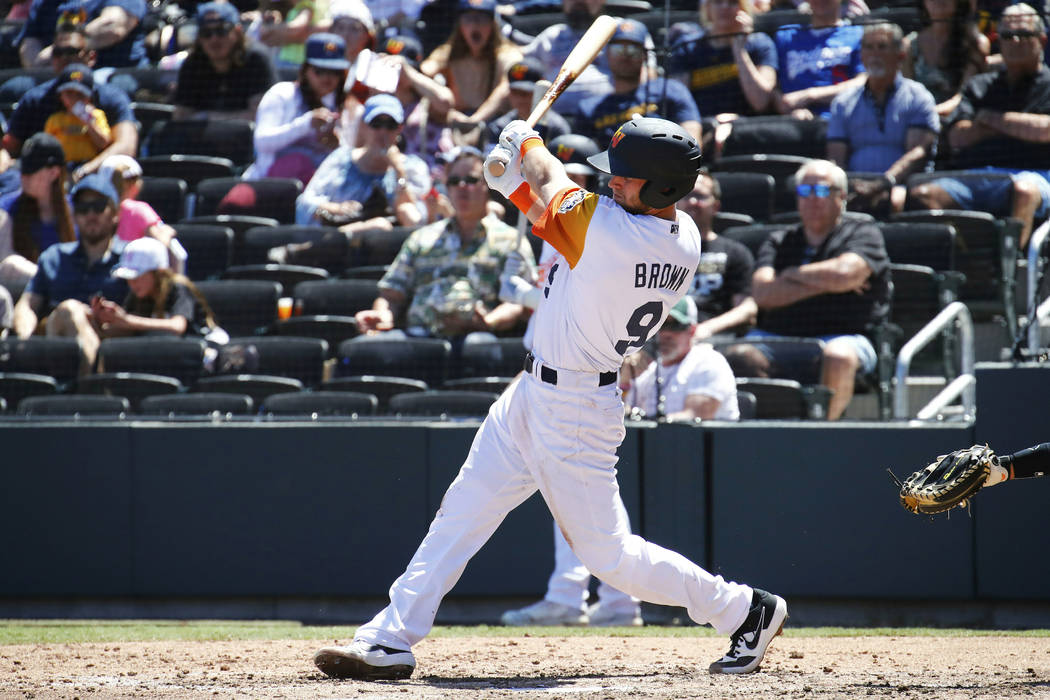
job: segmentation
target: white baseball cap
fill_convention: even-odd
[[[112,272],[112,276],[124,279],[134,279],[150,271],[169,268],[169,258],[168,249],[159,241],[153,238],[143,237],[128,243],[123,252],[118,266]]]
[[[103,161],[100,167],[105,170],[114,171],[119,167],[123,168],[122,179],[131,179],[137,177],[141,177],[143,173],[141,166],[133,157],[122,154],[117,154],[106,157]]]

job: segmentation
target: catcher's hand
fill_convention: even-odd
[[[962,506],[984,486],[1001,481],[1005,471],[1000,465],[998,457],[988,446],[975,445],[966,449],[954,451],[949,454],[938,457],[937,461],[914,473],[904,481],[900,488],[900,501],[902,506],[913,513],[934,514],[946,511],[957,505]]]

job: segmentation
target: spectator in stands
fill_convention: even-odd
[[[59,86],[74,82],[72,75],[77,72],[84,73],[87,67],[83,64],[67,64],[55,78],[45,82],[28,91],[20,100],[10,119],[8,131],[3,138],[3,146],[10,154],[18,156],[25,141],[35,134],[44,130],[48,118],[60,108]],[[105,84],[94,84],[92,90],[91,103],[103,111],[110,129],[112,142],[95,156],[76,169],[73,174],[74,179],[78,180],[87,174],[97,171],[105,157],[118,154],[133,156],[138,148],[138,124],[131,109],[129,99],[124,92]]]
[[[691,92],[697,105],[703,105],[704,113],[710,117],[726,115],[719,120],[724,121],[736,115],[761,114],[767,110],[777,82],[778,57],[776,48],[768,34],[754,31],[753,10],[750,0],[707,0],[700,5],[700,18],[703,29],[697,27],[676,40],[671,49],[669,74],[684,83]]]
[[[99,171],[110,177],[118,194],[120,214],[117,237],[126,242],[148,237],[158,240],[167,248],[171,247],[176,233],[172,227],[164,222],[148,203],[137,200],[143,185],[141,165],[133,158],[121,155],[108,157]]]
[[[773,233],[760,249],[752,282],[752,292],[759,309],[758,326],[746,336],[758,340],[771,336],[794,336],[819,337],[825,342],[822,383],[833,392],[828,410],[829,420],[840,418],[851,400],[857,371],[872,372],[876,364],[876,351],[864,333],[868,328],[885,320],[889,309],[889,262],[880,230],[874,223],[843,220],[847,183],[844,171],[829,161],[813,160],[801,167],[796,176],[800,225],[792,229]],[[776,365],[775,345],[770,344],[759,350],[757,345],[732,353],[737,360],[743,355],[752,366]]]
[[[325,13],[326,3],[317,3],[313,0],[299,0],[295,2],[270,3],[268,8],[242,13],[241,21],[250,21],[247,33],[261,44],[270,48],[271,57],[276,68],[301,67],[306,57],[305,42],[311,34],[317,30],[316,25],[322,18]]]
[[[98,67],[142,66],[148,64],[143,23],[147,12],[147,3],[143,0],[33,0],[28,18],[17,40],[21,62],[24,67],[46,66],[51,59],[56,35],[61,29],[82,27],[90,49],[96,52]]]
[[[111,299],[124,297],[128,288],[123,280],[110,276],[124,249],[124,243],[115,236],[119,218],[118,197],[109,179],[100,173],[93,173],[80,181],[72,190],[74,218],[79,236],[79,241],[58,243],[49,247],[40,255],[37,271],[15,305],[13,327],[20,339],[42,332],[49,336],[78,337],[82,356],[82,372],[91,371],[98,348],[98,336],[90,305],[92,297],[98,294]]]
[[[359,133],[362,145],[356,147],[345,142],[325,159],[298,200],[296,207],[296,221],[301,225],[334,225],[338,226],[365,221],[371,226],[392,226],[386,216],[394,215],[400,225],[416,225],[422,221],[425,214],[416,191],[427,192],[430,188],[426,165],[419,158],[403,156],[395,144],[405,117],[401,103],[392,95],[378,94],[365,101],[363,121]],[[427,181],[410,183],[409,178]]]
[[[276,80],[273,66],[266,52],[257,46],[248,44],[235,6],[224,2],[208,2],[197,6],[198,34],[194,46],[179,69],[177,84],[173,101],[175,105],[174,119],[237,119],[252,120],[264,94]]]
[[[454,98],[451,89],[419,71],[423,50],[418,40],[408,35],[393,35],[384,40],[378,49],[389,60],[400,66],[400,74],[396,96],[404,107],[407,115],[402,132],[402,151],[407,155],[415,155],[424,160],[430,168],[433,176],[437,176],[443,169],[444,162],[440,160],[456,146],[447,120]]]
[[[308,183],[319,165],[339,144],[336,130],[344,99],[343,89],[350,63],[345,57],[345,41],[338,35],[318,32],[306,40],[306,59],[300,67],[298,80],[277,83],[267,91],[261,101],[255,117],[254,142],[257,160],[243,173],[246,179],[265,177],[292,177]]]
[[[499,302],[500,275],[508,256],[515,250],[531,265],[534,258],[527,240],[517,246],[517,231],[487,213],[488,189],[483,177],[483,155],[475,149],[463,149],[448,167],[447,187],[454,212],[452,217],[419,228],[410,235],[379,284],[380,293],[371,310],[359,312],[356,317],[361,332],[396,331],[415,336],[439,336],[462,342],[468,334],[481,333],[479,338],[490,338],[492,333],[510,330],[519,324],[526,312],[523,305]]]
[[[1047,40],[1045,27],[1039,13],[1024,3],[1008,7],[1003,13],[999,25],[1000,46],[1005,70],[977,75],[966,82],[957,108],[948,119],[948,140],[953,152],[953,162],[959,166],[1013,175],[1009,181],[942,178],[914,188],[910,194],[921,208],[977,210],[1020,218],[1023,226],[1019,242],[1022,249],[1026,246],[1035,219],[1044,219],[1050,209],[1050,101],[1050,70],[1043,62],[1043,48]]]
[[[522,48],[522,54],[538,59],[544,66],[546,79],[553,81],[564,61],[596,17],[602,13],[606,0],[562,0],[562,8],[567,22],[553,25],[545,29],[531,42]],[[578,110],[579,103],[584,97],[604,95],[612,91],[612,78],[609,70],[607,53],[603,52],[594,60],[557,100],[554,106],[560,114],[571,120]]]
[[[55,76],[59,75],[66,66],[73,63],[80,63],[94,68],[97,56],[96,52],[88,48],[87,38],[82,25],[65,24],[57,28],[50,56],[50,66]],[[0,101],[8,103],[17,103],[26,92],[37,85],[37,80],[31,74],[12,77],[0,85]]]
[[[497,143],[499,134],[508,123],[516,119],[526,119],[532,110],[534,92],[536,83],[544,78],[544,66],[535,58],[524,58],[511,65],[507,72],[510,110],[488,124],[485,136],[486,145],[493,145]],[[552,109],[547,111],[540,123],[536,125],[536,130],[548,144],[552,139],[571,133],[572,128],[564,117]]]
[[[705,171],[699,175],[692,191],[679,205],[683,212],[692,218],[701,234],[702,242],[700,262],[693,279],[693,286],[689,294],[698,307],[698,319],[693,341],[698,342],[720,335],[738,335],[750,329],[757,316],[758,308],[751,294],[751,281],[754,268],[754,258],[746,246],[729,238],[717,235],[713,229],[714,218],[721,205],[721,191],[718,181]]]
[[[658,116],[680,124],[699,142],[702,140],[699,110],[689,91],[679,82],[660,77],[648,78],[646,47],[653,43],[644,24],[632,19],[622,19],[605,50],[612,81],[612,92],[601,96],[588,97],[580,101],[574,131],[595,140],[602,149],[607,148],[616,129],[636,113],[646,116]]]
[[[508,93],[508,71],[511,65],[522,58],[521,51],[501,34],[495,0],[460,0],[458,17],[452,33],[446,42],[437,47],[421,64],[422,73],[432,77],[443,76],[454,97],[454,104],[448,115],[448,123],[456,130],[464,133],[464,143],[479,145],[481,137],[480,127],[503,112]]]
[[[864,25],[861,52],[867,76],[862,84],[851,87],[838,95],[832,103],[827,135],[827,157],[848,171],[883,173],[888,178],[893,195],[893,211],[899,211],[903,208],[906,191],[902,184],[910,173],[924,171],[931,162],[940,128],[933,96],[918,82],[902,77],[899,69],[904,56],[901,29],[890,22]],[[876,200],[891,195],[889,191],[872,191],[871,186],[857,184],[865,191],[859,193],[869,208],[875,207]],[[902,187],[893,187],[899,181]]]
[[[369,0],[369,8],[375,21],[395,31],[404,30],[414,30],[421,11],[424,6],[429,4],[431,0]]]
[[[51,135],[40,133],[30,138],[22,149],[21,168],[21,189],[0,198],[0,209],[6,213],[0,232],[0,284],[17,296],[37,271],[37,261],[42,251],[57,243],[70,243],[77,239],[66,191],[64,172],[64,155],[61,144]]]
[[[373,17],[369,9],[362,0],[333,0],[329,6],[328,18],[318,23],[317,30],[333,33],[342,37],[346,43],[346,58],[353,65],[364,49],[371,49],[375,43],[375,27]],[[349,79],[353,80],[352,72]],[[349,82],[346,89],[350,88]]]
[[[119,264],[111,273],[114,277],[126,280],[129,292],[121,305],[100,295],[91,298],[92,330],[98,328],[94,343],[100,343],[99,338],[138,335],[169,335],[203,337],[217,326],[209,306],[201,293],[190,280],[170,270],[168,249],[159,241],[151,238],[141,238],[127,244],[121,256]]]
[[[67,166],[76,167],[95,158],[112,143],[112,135],[105,113],[92,103],[94,82],[91,69],[84,65],[73,64],[77,69],[72,70],[66,83],[57,85],[60,108],[52,113],[45,122],[44,131],[53,136],[62,144]]]
[[[922,29],[905,37],[905,58],[902,70],[903,75],[922,83],[932,94],[937,103],[937,113],[942,117],[948,117],[958,104],[961,88],[968,79],[985,70],[985,63],[990,50],[990,42],[978,29],[974,20],[972,0],[920,0],[919,7]]]
[[[774,109],[781,114],[791,114],[799,118],[829,117],[828,108],[831,102],[839,93],[862,82],[863,67],[860,55],[862,27],[844,24],[840,18],[841,0],[814,0],[810,3],[812,14],[810,26],[790,25],[782,28],[774,35],[778,54],[778,72],[779,90],[774,93]]]

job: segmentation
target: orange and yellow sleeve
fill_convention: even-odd
[[[587,231],[599,200],[598,196],[585,190],[573,187],[559,192],[551,201],[532,229],[535,234],[549,243],[566,258],[570,268],[574,268],[583,253]]]

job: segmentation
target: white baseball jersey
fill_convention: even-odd
[[[657,406],[661,393],[664,397],[663,414],[667,415],[684,410],[686,397],[692,395],[708,396],[718,400],[720,405],[713,419],[733,421],[739,420],[739,412],[736,396],[736,382],[732,370],[724,356],[709,344],[703,343],[693,347],[678,364],[670,366],[659,365],[659,360],[655,361],[635,380],[627,397],[628,405],[641,408],[649,418],[659,414]]]
[[[549,366],[577,371],[596,372],[618,371],[625,356],[636,352],[658,330],[671,307],[688,291],[700,257],[701,237],[693,221],[679,210],[676,222],[652,216],[631,215],[611,199],[574,187],[558,194],[532,230],[551,244],[564,258],[552,264],[542,285],[544,297],[536,311],[533,354]]]

